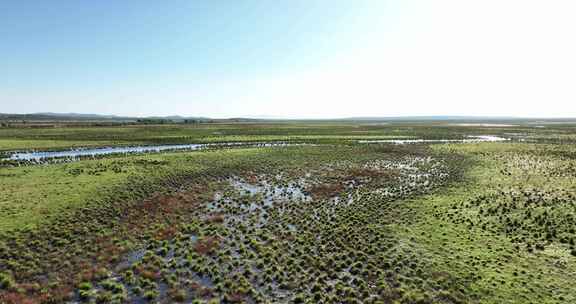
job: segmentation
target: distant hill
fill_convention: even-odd
[[[128,121],[135,120],[135,118],[128,117],[124,117],[109,115],[86,114],[68,113],[51,113],[45,112],[47,113],[16,114],[12,114],[0,113],[0,119],[5,120],[23,120],[40,121],[47,120],[70,121]]]
[[[41,121],[94,121],[117,122],[136,122],[140,120],[161,120],[179,122],[187,120],[193,120],[200,121],[209,120],[209,118],[199,117],[168,116],[164,117],[160,116],[150,117],[136,117],[124,116],[108,115],[92,114],[70,113],[63,113],[41,112],[42,113],[20,114],[12,114],[0,113],[0,120],[18,120]]]
[[[486,116],[401,116],[379,117],[358,117],[336,118],[314,119],[292,119],[272,117],[235,117],[231,118],[217,119],[206,117],[182,116],[178,115],[166,116],[153,116],[143,117],[91,114],[40,112],[42,113],[19,114],[4,114],[0,113],[0,120],[5,121],[35,121],[40,122],[44,121],[81,122],[131,123],[153,123],[157,122],[166,123],[218,122],[223,123],[229,122],[250,123],[277,122],[356,122],[360,123],[407,122],[479,122],[483,121],[496,122],[548,122],[552,123],[567,122],[573,123],[576,122],[576,118],[528,118],[505,116],[500,117]]]
[[[454,120],[458,121],[463,120],[477,120],[481,121],[486,120],[511,120],[522,119],[515,117],[500,117],[478,116],[393,116],[391,117],[357,117],[343,118],[343,120],[366,121],[449,121]]]

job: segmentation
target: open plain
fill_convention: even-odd
[[[576,243],[576,128],[569,124],[554,124],[541,128],[520,121],[513,126],[418,122],[382,124],[344,122],[288,123],[251,123],[93,126],[9,127],[0,129],[0,148],[3,158],[0,169],[0,303],[489,303],[567,303],[576,302]],[[198,144],[217,143],[204,149],[147,151],[15,160],[9,157],[16,152],[82,151],[97,148]]]

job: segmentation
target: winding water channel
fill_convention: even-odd
[[[13,152],[9,153],[1,160],[16,161],[20,161],[39,162],[57,159],[74,159],[115,154],[132,154],[155,153],[166,151],[191,151],[218,148],[237,147],[278,147],[304,145],[310,145],[303,143],[273,142],[229,142],[227,143],[180,144],[162,145],[136,146],[124,146],[89,148],[81,148],[57,151],[35,151]],[[491,142],[506,141],[510,139],[489,135],[483,135],[479,136],[470,136],[465,139],[405,139],[383,140],[359,140],[356,142],[365,144],[378,143],[403,144],[420,143],[458,143]]]

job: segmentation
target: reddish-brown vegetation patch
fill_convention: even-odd
[[[200,254],[210,254],[214,252],[216,248],[218,248],[220,244],[221,239],[219,237],[213,236],[208,236],[198,240],[194,247],[195,251]]]
[[[235,293],[231,293],[226,296],[226,300],[231,303],[243,303],[246,297],[246,296],[244,293],[234,292]]]
[[[130,243],[146,236],[150,236],[159,240],[165,240],[174,238],[178,228],[171,225],[183,216],[190,215],[207,196],[214,196],[210,186],[203,182],[188,184],[186,189],[174,194],[155,194],[146,199],[138,201],[129,201],[108,206],[95,206],[91,208],[85,208],[59,221],[57,227],[47,226],[28,237],[39,241],[31,242],[12,242],[14,259],[22,259],[18,253],[26,251],[25,246],[34,246],[38,261],[41,257],[45,262],[29,274],[23,271],[15,270],[18,275],[15,279],[19,284],[9,290],[0,290],[0,304],[31,303],[63,303],[69,301],[73,295],[73,290],[79,282],[98,280],[106,276],[110,267],[118,262],[121,257],[130,249]],[[159,278],[159,273],[153,269],[143,269],[144,275],[153,278]],[[39,283],[42,289],[19,288],[27,285],[27,282]],[[102,234],[99,227],[107,227],[113,232]],[[207,251],[211,251],[214,244],[208,241],[205,245]],[[62,263],[54,263],[64,256],[68,259]],[[120,245],[119,239],[128,240],[127,245]],[[74,255],[68,253],[73,251],[83,253]],[[51,287],[45,287],[48,282],[52,282]],[[42,242],[38,235],[42,235],[44,239]]]
[[[336,196],[341,193],[344,189],[344,185],[340,183],[332,183],[328,184],[321,184],[312,186],[309,190],[308,190],[314,198],[328,198]]]
[[[158,240],[169,240],[173,238],[177,234],[178,230],[174,226],[170,226],[168,227],[163,227],[158,230],[155,236],[155,239]]]
[[[211,223],[223,223],[225,218],[224,219],[224,214],[220,213],[215,213],[210,215],[206,218],[206,222]]]
[[[254,173],[251,172],[251,173],[244,174],[244,177],[249,183],[254,184],[258,183],[258,176]]]
[[[349,170],[348,171],[349,179],[368,178],[394,178],[399,176],[399,170],[384,169],[380,170],[367,168],[354,168]]]
[[[0,294],[0,303],[11,304],[33,304],[40,303],[39,301],[35,300],[32,299],[25,295],[15,292],[5,292],[7,293]]]

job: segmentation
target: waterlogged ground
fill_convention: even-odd
[[[393,261],[395,250],[410,250],[387,233],[385,227],[391,223],[390,214],[387,210],[395,200],[428,191],[448,179],[448,170],[440,161],[427,157],[406,157],[392,160],[381,160],[359,164],[345,162],[326,165],[316,170],[305,172],[302,176],[266,175],[234,176],[222,181],[224,188],[215,193],[213,199],[195,210],[196,220],[183,226],[170,237],[151,240],[141,248],[128,253],[107,278],[79,291],[79,297],[86,299],[119,297],[138,302],[156,299],[171,301],[188,301],[198,299],[253,303],[272,302],[296,302],[308,300],[332,302],[343,296],[351,300],[376,301],[388,287],[400,284],[398,280],[402,272],[412,273],[421,272],[426,265],[412,265],[413,270]],[[377,193],[368,190],[374,183],[387,183]]]
[[[0,303],[567,303],[576,303],[576,222],[576,149],[570,144],[540,144],[478,137],[435,145],[424,142],[355,143],[254,148],[121,156],[50,165],[0,168],[0,204],[5,207],[0,214],[6,224],[0,225]],[[507,133],[516,126],[506,126]]]

